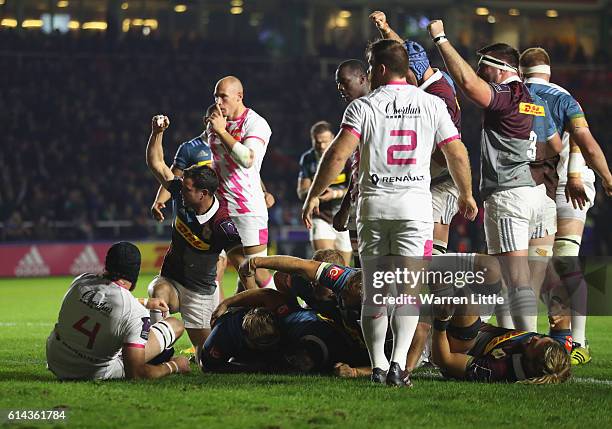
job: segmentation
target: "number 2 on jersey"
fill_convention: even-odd
[[[99,323],[95,323],[92,330],[89,330],[83,326],[90,320],[89,316],[85,316],[82,318],[73,325],[74,329],[87,336],[89,339],[87,346],[88,349],[92,349],[97,335],[99,330],[101,326]]]
[[[387,165],[403,165],[416,164],[416,158],[400,157],[395,156],[400,153],[411,152],[415,150],[417,146],[417,139],[416,132],[411,130],[390,130],[390,137],[398,137],[407,138],[407,144],[396,144],[390,145],[387,149]]]

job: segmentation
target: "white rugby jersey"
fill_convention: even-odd
[[[234,120],[228,120],[226,129],[236,140],[253,150],[254,156],[253,165],[249,168],[242,167],[232,158],[230,153],[217,135],[213,132],[208,133],[208,141],[213,153],[213,166],[219,177],[220,183],[218,194],[227,202],[230,216],[262,216],[267,218],[268,214],[263,192],[261,186],[260,171],[263,159],[265,155],[271,134],[271,130],[266,120],[254,111],[247,108],[242,115]]]
[[[86,273],[75,279],[64,297],[57,322],[49,337],[47,355],[48,363],[51,369],[55,368],[64,375],[68,373],[75,378],[91,378],[100,374],[109,363],[119,355],[123,346],[144,348],[148,338],[150,326],[149,312],[129,291],[98,275]]]
[[[358,137],[360,154],[359,171],[359,195],[357,213],[358,219],[416,220],[428,222],[432,220],[432,203],[430,189],[430,159],[436,144],[440,147],[459,138],[459,134],[449,115],[444,101],[404,82],[391,82],[352,102],[345,111],[341,126]]]

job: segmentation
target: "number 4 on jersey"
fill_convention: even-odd
[[[417,162],[416,158],[400,158],[395,155],[404,152],[411,152],[415,150],[417,146],[417,139],[416,132],[411,130],[390,130],[390,137],[403,137],[408,138],[407,144],[394,144],[389,146],[387,150],[387,165],[403,165],[416,164]]]
[[[90,320],[89,316],[85,316],[82,318],[73,325],[74,329],[87,336],[89,339],[87,346],[88,349],[92,349],[97,335],[99,330],[101,326],[99,323],[95,323],[92,330],[89,330],[83,326]]]

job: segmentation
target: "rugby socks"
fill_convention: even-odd
[[[503,288],[497,295],[503,297],[503,304],[497,304],[495,308],[495,313],[498,326],[508,329],[514,329],[514,323],[511,316],[510,311],[509,300],[508,296],[507,289]]]
[[[532,332],[537,332],[537,300],[534,292],[532,288],[528,286],[523,287],[519,287],[509,290],[510,310],[514,324],[516,329]]]
[[[370,357],[372,368],[379,368],[386,372],[389,368],[389,362],[385,354],[385,344],[388,322],[387,310],[386,306],[375,307],[370,305],[363,305],[361,315],[361,326],[364,338]],[[405,364],[405,356],[404,361]]]
[[[393,349],[391,359],[392,362],[397,362],[402,370],[405,370],[407,356],[419,319],[417,310],[415,315],[408,315],[416,311],[408,305],[395,305],[392,312],[391,319],[391,327],[393,334]]]

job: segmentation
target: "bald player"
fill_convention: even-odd
[[[239,232],[244,248],[244,253],[247,258],[267,255],[268,229],[268,215],[264,192],[261,187],[260,170],[272,132],[266,120],[243,103],[244,90],[241,81],[233,76],[226,76],[217,82],[214,92],[214,96],[217,109],[206,120],[209,125],[207,129],[208,142],[212,150],[214,168],[219,177],[220,183],[218,194],[227,204],[229,213]],[[273,278],[267,270],[258,270],[256,277],[257,284],[261,287],[274,287]],[[234,265],[240,261],[231,261]]]

